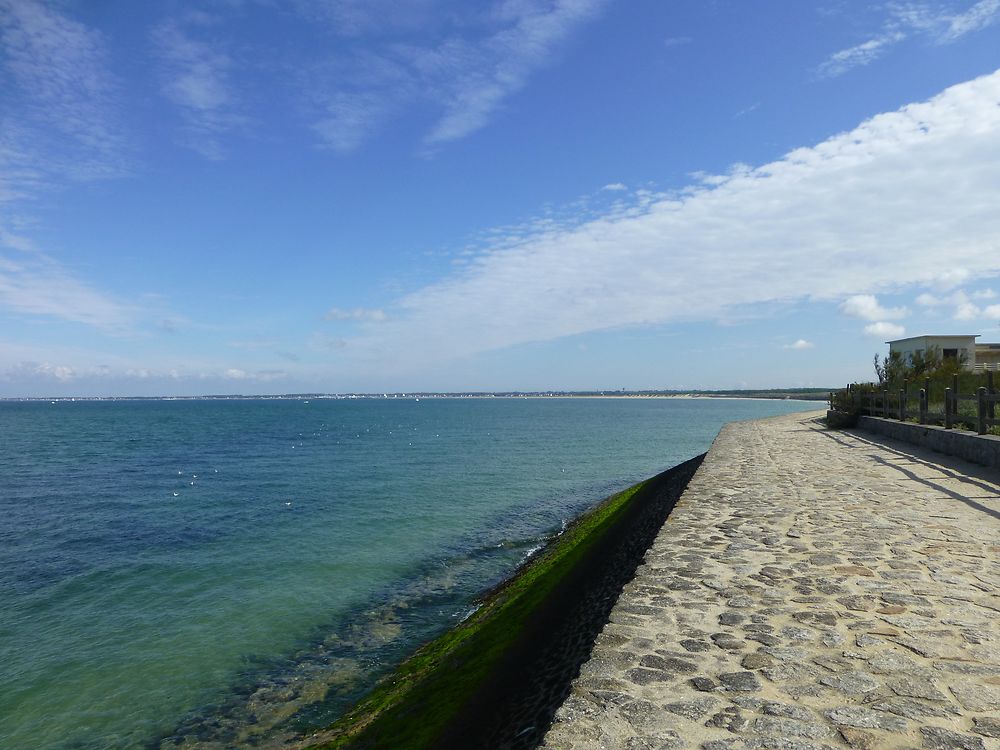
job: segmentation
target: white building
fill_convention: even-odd
[[[1000,344],[975,343],[980,334],[974,335],[928,335],[905,338],[886,342],[890,348],[890,354],[897,351],[906,362],[918,353],[925,353],[936,348],[944,359],[955,358],[963,360],[966,368],[972,370],[1000,370]]]

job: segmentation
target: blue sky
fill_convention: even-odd
[[[1000,1],[863,2],[520,0],[473,2],[442,0],[216,0],[137,3],[126,0],[0,0],[0,396],[133,395],[437,390],[699,388],[827,386],[872,376],[871,359],[888,338],[925,333],[975,333],[1000,342]]]

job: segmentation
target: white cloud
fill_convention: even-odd
[[[491,13],[474,12],[471,19],[461,14],[430,13],[435,3],[425,0],[405,25],[386,19],[397,13],[399,3],[390,5],[392,12],[379,18],[362,4],[338,1],[323,9],[311,2],[302,6],[315,17],[324,18],[343,36],[366,35],[365,44],[332,62],[328,69],[310,73],[310,95],[321,104],[322,114],[312,126],[326,146],[343,153],[353,151],[391,117],[410,105],[428,106],[439,114],[423,140],[429,149],[466,136],[487,125],[507,99],[522,89],[534,73],[548,64],[579,27],[596,16],[607,0],[511,0],[496,3]],[[419,30],[409,43],[381,41],[377,32],[386,26],[397,32]],[[448,27],[441,18],[460,18]]]
[[[955,306],[953,316],[955,320],[969,321],[995,317],[989,313],[996,311],[1000,306],[996,305],[987,306],[984,310],[971,300],[975,298],[986,299],[992,298],[993,294],[974,293],[971,297],[963,291],[959,290],[950,296],[946,301]],[[984,290],[988,293],[992,290]]]
[[[926,293],[919,295],[916,299],[917,304],[930,308],[936,308],[948,305],[954,306],[953,319],[962,321],[978,320],[984,317],[991,317],[985,312],[998,306],[992,306],[983,310],[972,300],[987,300],[992,299],[996,296],[992,289],[975,290],[971,295],[962,290],[958,290],[946,296],[937,296]]]
[[[867,335],[887,339],[897,339],[903,337],[905,333],[905,327],[889,322],[882,321],[875,322],[865,326],[864,331]]]
[[[627,187],[625,184],[618,182],[614,183],[610,183],[605,185],[600,189],[603,191],[609,191],[614,192],[623,191],[627,191]]]
[[[883,308],[874,295],[854,295],[846,300],[841,304],[840,309],[845,314],[873,321],[898,319],[906,317],[909,312],[905,307],[891,308]]]
[[[950,301],[955,305],[955,309],[953,317],[957,320],[974,320],[978,318],[980,314],[980,309],[969,298],[965,292],[959,291],[952,295]]]
[[[504,231],[459,271],[398,300],[392,318],[348,341],[345,351],[378,367],[409,360],[425,363],[591,331],[686,320],[717,319],[748,305],[806,299],[831,300],[909,285],[927,287],[938,282],[942,258],[982,279],[1000,272],[1000,120],[1000,76],[999,72],[950,88],[933,99],[878,116],[812,147],[794,150],[778,161],[699,183],[672,195],[658,195],[594,218]]]
[[[963,284],[970,278],[971,274],[968,269],[960,267],[953,267],[946,271],[936,274],[933,279],[933,285],[943,290],[947,290]]]
[[[803,350],[815,348],[815,344],[807,340],[803,339],[799,339],[794,342],[790,344],[784,345],[783,348],[797,350]]]
[[[358,307],[349,310],[336,307],[332,307],[324,316],[325,320],[343,321],[348,320],[375,322],[380,322],[387,319],[386,313],[381,309],[370,309]]]
[[[52,363],[60,360],[20,359],[16,357],[4,361],[0,356],[0,379],[8,392],[16,391],[23,395],[81,395],[102,393],[120,395],[124,392],[139,394],[155,393],[167,383],[172,388],[180,387],[193,395],[216,388],[229,389],[250,389],[289,378],[289,373],[279,369],[248,370],[234,367],[220,368],[204,362],[202,369],[181,369],[149,365],[127,364],[119,360],[112,365],[91,363],[72,366]],[[0,352],[25,353],[25,348],[3,342],[0,346]],[[78,352],[73,356],[77,359],[87,359],[94,352]]]
[[[220,378],[226,381],[255,381],[259,383],[267,383],[283,379],[287,377],[287,373],[282,370],[271,369],[251,371],[239,368],[227,368],[219,375],[212,372],[201,373],[200,378],[204,380],[209,380],[215,378]],[[176,378],[176,372],[171,375]]]
[[[981,317],[984,319],[1000,320],[1000,304],[996,304],[986,307],[982,312]]]
[[[68,381],[73,379],[77,375],[72,367],[61,365],[52,365],[48,363],[44,363],[34,367],[34,374],[41,376],[49,376],[61,381]]]
[[[232,59],[220,49],[219,42],[205,43],[195,39],[175,22],[171,21],[160,25],[152,32],[152,38],[161,62],[164,95],[178,107],[185,124],[185,144],[210,159],[221,159],[224,154],[222,139],[225,134],[245,121],[237,112],[229,77]]]
[[[929,308],[937,307],[945,303],[945,301],[929,293],[922,293],[916,298],[915,303],[923,307],[931,307]]]
[[[958,305],[954,313],[954,320],[974,320],[980,317],[980,310],[977,306],[970,302],[965,302]]]

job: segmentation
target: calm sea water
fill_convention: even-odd
[[[306,728],[324,724],[413,647],[468,614],[475,594],[505,576],[561,524],[609,493],[704,451],[724,422],[817,408],[815,403],[741,400],[531,399],[313,400],[0,403],[0,749],[272,746]]]

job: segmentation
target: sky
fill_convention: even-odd
[[[855,1],[635,0],[163,0],[0,0],[0,397],[452,391],[826,387],[873,378],[872,358],[893,338],[925,334],[981,334],[980,342],[1000,342],[1000,0]]]

